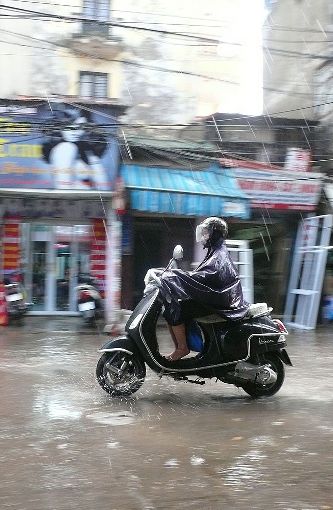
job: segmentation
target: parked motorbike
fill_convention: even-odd
[[[285,374],[284,365],[293,366],[286,350],[286,337],[288,333],[283,323],[277,319],[272,319],[270,315],[272,308],[268,308],[266,303],[252,304],[245,318],[240,321],[226,321],[216,314],[196,319],[192,325],[192,330],[188,336],[188,342],[190,349],[198,351],[197,355],[174,361],[168,360],[160,354],[156,334],[156,324],[162,309],[162,303],[158,286],[158,273],[150,270],[145,292],[126,324],[125,334],[109,341],[99,350],[102,354],[97,364],[96,372],[98,383],[110,396],[127,396],[138,390],[144,382],[147,365],[161,377],[167,376],[179,381],[184,381],[204,385],[205,379],[212,378],[243,388],[251,397],[268,397],[278,392],[284,381]],[[168,267],[182,257],[182,248],[177,246]],[[151,285],[153,280],[157,285]]]
[[[29,303],[26,302],[26,295],[25,290],[23,286],[20,282],[12,282],[8,279],[5,279],[4,283],[5,293],[5,297],[8,315],[9,321],[18,320],[22,320],[24,316],[27,312],[29,308]]]
[[[91,324],[98,318],[103,316],[104,310],[103,300],[100,292],[98,289],[97,284],[94,278],[87,274],[79,274],[79,285],[76,287],[78,308],[85,323]]]

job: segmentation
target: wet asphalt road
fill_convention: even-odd
[[[44,319],[28,317],[24,327],[0,328],[0,510],[69,510],[240,509],[327,510],[333,508],[333,328],[321,328],[314,332],[290,332],[288,351],[296,368],[288,368],[285,384],[277,395],[268,399],[252,400],[241,390],[221,383],[209,382],[203,387],[159,378],[149,370],[144,386],[131,398],[122,400],[109,398],[95,382],[94,370],[98,357],[97,348],[106,338],[97,331],[81,330],[77,319]],[[163,352],[168,352],[167,336],[162,334]]]

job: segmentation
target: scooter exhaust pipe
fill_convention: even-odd
[[[235,371],[235,377],[239,379],[256,383],[261,385],[274,384],[277,379],[277,375],[275,371],[271,369],[268,365],[263,365],[259,366],[243,361],[241,361],[236,364]]]

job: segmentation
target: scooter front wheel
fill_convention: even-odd
[[[140,359],[135,357],[131,354],[121,351],[115,351],[113,352],[107,352],[102,355],[97,364],[96,371],[97,380],[100,385],[106,392],[112,396],[128,396],[137,391],[143,383],[146,375],[146,370],[145,363]]]

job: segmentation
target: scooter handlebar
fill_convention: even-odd
[[[165,271],[165,269],[149,269],[144,279],[145,286],[144,293],[144,294],[148,294],[149,293],[153,290],[155,289],[159,289],[161,286],[161,279],[158,275],[158,274],[162,275]],[[167,291],[165,297],[167,301],[167,302],[171,303],[171,297]]]
[[[155,269],[153,268],[148,270],[144,278],[144,282],[146,286],[151,282],[151,280],[155,281],[159,286],[161,281],[158,275],[163,273],[164,269]]]

